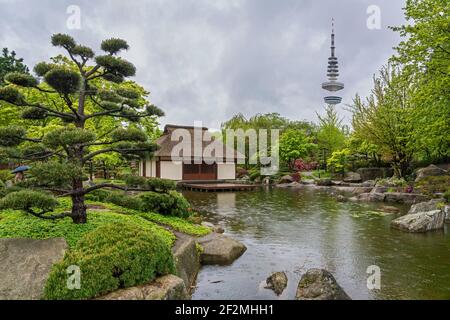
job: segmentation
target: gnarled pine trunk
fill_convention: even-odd
[[[83,224],[87,222],[87,208],[85,204],[85,202],[84,195],[80,196],[76,195],[78,196],[72,196],[72,212],[71,216],[75,224]]]
[[[71,216],[75,224],[83,224],[87,222],[87,208],[85,204],[85,198],[83,193],[78,193],[75,191],[82,191],[83,187],[83,182],[81,178],[73,181],[73,189],[76,193],[71,196],[72,200],[72,211]]]

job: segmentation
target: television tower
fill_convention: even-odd
[[[327,76],[329,81],[322,83],[322,88],[332,93],[334,93],[343,89],[344,89],[344,83],[338,82],[339,72],[338,59],[335,55],[335,43],[334,22],[334,18],[332,21],[331,48],[331,57],[328,58],[328,63]],[[342,101],[342,97],[336,95],[336,94],[332,94],[324,97],[325,103],[331,105],[339,105]]]

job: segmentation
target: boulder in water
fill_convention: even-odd
[[[332,274],[326,270],[322,269],[309,269],[302,277],[298,285],[295,299],[298,300],[352,300],[346,293],[339,285],[336,281]]]
[[[267,285],[265,288],[273,290],[277,295],[281,295],[282,293],[285,289],[287,287],[288,279],[285,273],[283,272],[275,272],[268,277],[266,281]]]

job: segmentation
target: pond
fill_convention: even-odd
[[[200,272],[193,299],[294,299],[297,285],[302,274],[309,268],[323,268],[332,272],[338,282],[353,299],[450,299],[450,225],[443,231],[421,234],[412,234],[390,229],[390,222],[396,216],[383,214],[379,210],[381,204],[353,203],[339,203],[325,191],[307,188],[295,190],[271,188],[263,188],[257,191],[230,193],[209,193],[183,192],[194,207],[208,212],[206,220],[222,225],[228,235],[244,243],[248,249],[242,257],[229,266],[204,266]],[[264,288],[265,279],[274,271],[285,271],[289,278],[288,287],[279,298],[271,291]],[[381,290],[371,290],[367,289],[367,268],[373,264],[381,268]],[[399,207],[404,214],[408,207]]]

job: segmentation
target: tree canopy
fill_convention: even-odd
[[[0,100],[18,109],[25,120],[47,120],[47,125],[38,124],[39,129],[32,132],[21,126],[9,126],[0,128],[0,153],[19,162],[33,163],[31,172],[34,178],[30,182],[33,187],[52,191],[72,198],[72,211],[66,214],[76,223],[86,223],[86,208],[83,197],[88,193],[103,187],[120,187],[109,185],[98,185],[89,187],[83,186],[84,168],[86,163],[98,157],[113,153],[128,157],[140,157],[153,151],[155,147],[151,142],[140,124],[141,119],[155,118],[163,115],[162,110],[147,101],[148,93],[136,84],[125,79],[135,75],[136,70],[133,64],[118,56],[120,52],[129,48],[125,40],[117,39],[109,39],[102,42],[100,47],[106,54],[96,55],[91,48],[78,44],[71,36],[63,34],[54,34],[51,40],[53,46],[61,48],[66,52],[66,56],[60,56],[48,62],[40,62],[33,69],[37,77],[27,73],[15,71],[4,75],[6,86],[0,88]],[[52,211],[48,206],[37,214],[42,217],[54,218],[46,213]],[[42,193],[42,197],[52,197],[48,194]]]

